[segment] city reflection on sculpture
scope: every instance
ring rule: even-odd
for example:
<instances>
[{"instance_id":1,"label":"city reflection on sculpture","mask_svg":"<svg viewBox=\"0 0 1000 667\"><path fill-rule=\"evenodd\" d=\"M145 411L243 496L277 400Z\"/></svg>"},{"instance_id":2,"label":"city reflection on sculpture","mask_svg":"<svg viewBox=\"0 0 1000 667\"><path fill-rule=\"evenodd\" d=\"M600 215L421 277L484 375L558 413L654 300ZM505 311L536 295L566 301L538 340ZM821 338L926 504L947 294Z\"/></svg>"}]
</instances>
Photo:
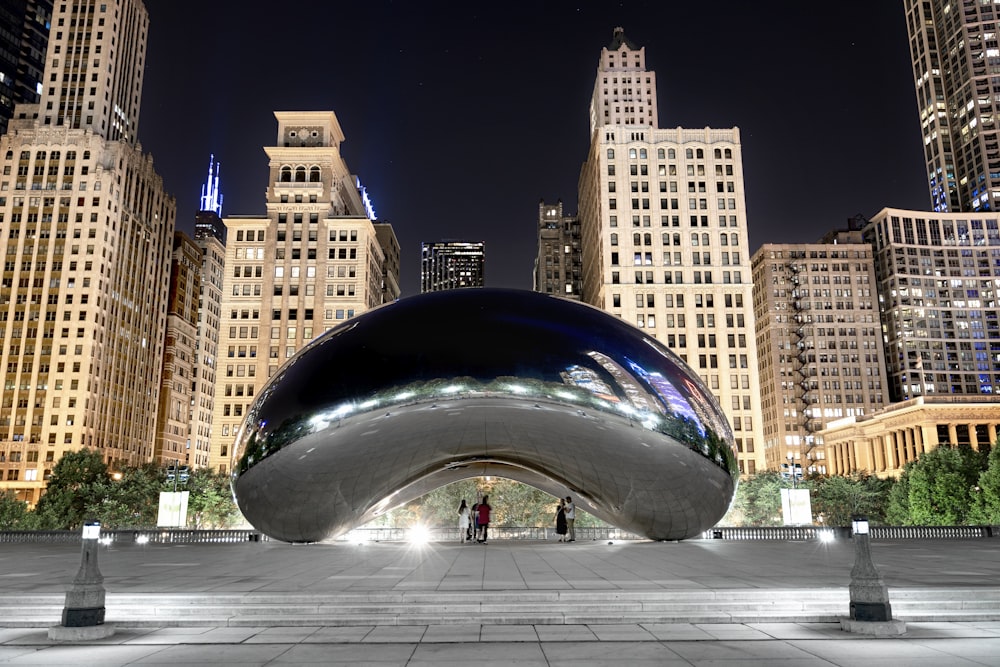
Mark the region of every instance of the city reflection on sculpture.
<instances>
[{"instance_id":1,"label":"city reflection on sculpture","mask_svg":"<svg viewBox=\"0 0 1000 667\"><path fill-rule=\"evenodd\" d=\"M317 338L279 369L250 407L234 450L233 487L240 510L255 527L276 540L310 542L337 536L440 486L469 477L494 476L517 480L559 497L571 494L581 508L619 527L652 539L671 540L692 537L713 526L729 508L738 476L730 428L716 401L684 363L656 340L600 310L565 299L517 290L461 289L407 298L358 316Z\"/></svg>"}]
</instances>

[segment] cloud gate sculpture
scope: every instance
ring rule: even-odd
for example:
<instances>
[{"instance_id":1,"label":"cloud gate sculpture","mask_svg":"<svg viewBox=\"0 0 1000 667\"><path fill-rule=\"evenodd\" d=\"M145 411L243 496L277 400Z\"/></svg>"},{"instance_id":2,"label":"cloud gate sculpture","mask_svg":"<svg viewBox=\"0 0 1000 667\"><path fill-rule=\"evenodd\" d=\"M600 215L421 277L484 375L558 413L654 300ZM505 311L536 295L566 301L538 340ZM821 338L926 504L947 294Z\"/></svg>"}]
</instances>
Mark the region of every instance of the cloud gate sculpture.
<instances>
[{"instance_id":1,"label":"cloud gate sculpture","mask_svg":"<svg viewBox=\"0 0 1000 667\"><path fill-rule=\"evenodd\" d=\"M459 289L410 297L357 316L316 339L287 362L263 388L248 411L234 450L233 487L240 510L257 529L278 540L307 543L334 537L441 486L466 478L489 475L521 481L558 497L572 495L579 507L621 528L658 541L690 538L711 527L724 515L733 496L738 476L731 429L718 405L691 369L660 343L612 315L580 303L526 291L491 289Z\"/></svg>"}]
</instances>

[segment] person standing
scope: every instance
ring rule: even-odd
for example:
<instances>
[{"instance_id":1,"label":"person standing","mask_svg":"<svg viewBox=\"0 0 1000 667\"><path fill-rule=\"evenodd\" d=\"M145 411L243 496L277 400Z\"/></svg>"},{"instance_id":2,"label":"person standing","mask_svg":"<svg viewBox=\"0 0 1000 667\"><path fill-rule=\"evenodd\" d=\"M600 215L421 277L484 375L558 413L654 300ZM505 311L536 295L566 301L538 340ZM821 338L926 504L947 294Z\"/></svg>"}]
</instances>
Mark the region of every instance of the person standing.
<instances>
[{"instance_id":1,"label":"person standing","mask_svg":"<svg viewBox=\"0 0 1000 667\"><path fill-rule=\"evenodd\" d=\"M468 541L471 537L470 526L471 514L470 509L467 505L465 500L463 498L458 510L459 518L458 526L459 530L459 536L460 542Z\"/></svg>"},{"instance_id":2,"label":"person standing","mask_svg":"<svg viewBox=\"0 0 1000 667\"><path fill-rule=\"evenodd\" d=\"M565 498L565 506L564 510L567 526L567 537L566 541L571 542L575 542L575 506L570 495Z\"/></svg>"},{"instance_id":3,"label":"person standing","mask_svg":"<svg viewBox=\"0 0 1000 667\"><path fill-rule=\"evenodd\" d=\"M565 512L565 499L560 499L556 514L556 532L559 536L558 542L564 542L567 532L567 522Z\"/></svg>"},{"instance_id":4,"label":"person standing","mask_svg":"<svg viewBox=\"0 0 1000 667\"><path fill-rule=\"evenodd\" d=\"M484 496L481 503L479 505L479 523L481 530L480 543L486 544L488 536L488 526L490 522L491 514L491 507L488 502L488 496Z\"/></svg>"}]
</instances>

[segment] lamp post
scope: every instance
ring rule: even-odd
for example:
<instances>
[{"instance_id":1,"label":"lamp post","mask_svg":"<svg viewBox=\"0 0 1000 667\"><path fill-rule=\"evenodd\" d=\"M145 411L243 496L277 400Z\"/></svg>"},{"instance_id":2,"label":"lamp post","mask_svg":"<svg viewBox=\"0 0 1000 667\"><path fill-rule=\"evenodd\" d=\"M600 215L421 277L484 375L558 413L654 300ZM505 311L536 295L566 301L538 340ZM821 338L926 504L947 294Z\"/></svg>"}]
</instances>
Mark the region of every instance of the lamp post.
<instances>
[{"instance_id":1,"label":"lamp post","mask_svg":"<svg viewBox=\"0 0 1000 667\"><path fill-rule=\"evenodd\" d=\"M867 516L855 515L852 519L852 536L855 543L855 563L851 572L850 593L850 619L842 619L842 628L847 631L878 635L897 635L905 632L905 624L901 621L893 621L887 588L871 558L869 524Z\"/></svg>"},{"instance_id":2,"label":"lamp post","mask_svg":"<svg viewBox=\"0 0 1000 667\"><path fill-rule=\"evenodd\" d=\"M103 586L103 577L98 566L98 550L101 524L96 521L87 521L83 528L81 565L71 587L66 593L65 604L62 615L61 625L50 627L48 635L51 640L75 640L104 638L114 634L114 626L104 624L105 614L105 590Z\"/></svg>"},{"instance_id":3,"label":"lamp post","mask_svg":"<svg viewBox=\"0 0 1000 667\"><path fill-rule=\"evenodd\" d=\"M788 466L790 479L791 479L792 489L796 489L796 477L794 463L794 455L791 451L787 454L787 458L789 462Z\"/></svg>"}]
</instances>

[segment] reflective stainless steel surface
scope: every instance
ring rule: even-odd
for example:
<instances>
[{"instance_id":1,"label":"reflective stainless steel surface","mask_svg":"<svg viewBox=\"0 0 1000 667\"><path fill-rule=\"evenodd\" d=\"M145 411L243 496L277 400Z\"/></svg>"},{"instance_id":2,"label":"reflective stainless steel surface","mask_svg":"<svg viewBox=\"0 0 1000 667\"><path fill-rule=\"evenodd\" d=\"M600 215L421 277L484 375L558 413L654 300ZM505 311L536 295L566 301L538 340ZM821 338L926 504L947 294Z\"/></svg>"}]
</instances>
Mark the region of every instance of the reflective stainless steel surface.
<instances>
[{"instance_id":1,"label":"reflective stainless steel surface","mask_svg":"<svg viewBox=\"0 0 1000 667\"><path fill-rule=\"evenodd\" d=\"M250 407L234 451L233 486L240 509L256 528L277 539L294 542L317 541L337 535L447 483L486 474L521 481L557 496L572 495L580 507L613 524L653 539L684 539L715 525L727 510L738 478L731 430L719 406L691 369L660 343L608 313L575 302L522 290L462 289L410 297L358 316L311 342L275 374Z\"/></svg>"}]
</instances>

